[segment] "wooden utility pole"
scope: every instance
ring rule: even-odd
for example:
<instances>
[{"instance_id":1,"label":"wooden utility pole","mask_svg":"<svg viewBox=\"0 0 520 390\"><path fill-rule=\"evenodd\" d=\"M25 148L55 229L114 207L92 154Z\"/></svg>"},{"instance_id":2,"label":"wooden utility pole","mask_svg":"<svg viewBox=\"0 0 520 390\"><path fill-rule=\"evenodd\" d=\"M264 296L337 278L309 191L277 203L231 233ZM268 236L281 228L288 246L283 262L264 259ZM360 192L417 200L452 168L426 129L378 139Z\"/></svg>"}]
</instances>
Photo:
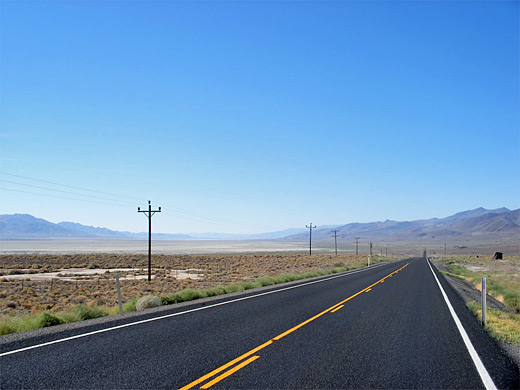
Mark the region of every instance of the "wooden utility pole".
<instances>
[{"instance_id":1,"label":"wooden utility pole","mask_svg":"<svg viewBox=\"0 0 520 390\"><path fill-rule=\"evenodd\" d=\"M315 226L313 226L311 222L310 225L310 226L305 225L307 226L305 227L310 229L309 250L309 254L310 256L312 252L311 247L312 249L312 229L317 227Z\"/></svg>"},{"instance_id":2,"label":"wooden utility pole","mask_svg":"<svg viewBox=\"0 0 520 390\"><path fill-rule=\"evenodd\" d=\"M358 255L358 246L360 237L355 237L356 249L356 255Z\"/></svg>"},{"instance_id":3,"label":"wooden utility pole","mask_svg":"<svg viewBox=\"0 0 520 390\"><path fill-rule=\"evenodd\" d=\"M337 230L334 230L335 247L335 254L337 257Z\"/></svg>"},{"instance_id":4,"label":"wooden utility pole","mask_svg":"<svg viewBox=\"0 0 520 390\"><path fill-rule=\"evenodd\" d=\"M151 201L148 201L148 210L141 210L139 206L138 208L138 212L140 213L144 213L147 217L149 221L149 235L148 256L148 280L150 283L151 279L151 237L152 226L151 222L152 220L152 216L157 212L161 212L161 207L158 208L158 210L152 210Z\"/></svg>"}]
</instances>

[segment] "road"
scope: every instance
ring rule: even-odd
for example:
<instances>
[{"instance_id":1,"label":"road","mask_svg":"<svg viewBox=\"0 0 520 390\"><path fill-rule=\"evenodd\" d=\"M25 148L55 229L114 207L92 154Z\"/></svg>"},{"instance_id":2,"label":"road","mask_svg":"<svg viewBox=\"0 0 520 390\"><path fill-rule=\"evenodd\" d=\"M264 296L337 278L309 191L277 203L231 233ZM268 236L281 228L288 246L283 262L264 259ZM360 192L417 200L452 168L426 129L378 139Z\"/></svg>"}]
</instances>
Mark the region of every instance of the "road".
<instances>
[{"instance_id":1,"label":"road","mask_svg":"<svg viewBox=\"0 0 520 390\"><path fill-rule=\"evenodd\" d=\"M158 314L149 314L100 325L89 326L0 344L1 388L210 388L274 388L486 388L485 376L489 374L488 388L519 388L519 370L483 330L440 274L424 259L411 259L299 283L289 286L277 286L267 290L169 309ZM485 374L478 370L445 300L433 272L434 271L483 366Z\"/></svg>"}]
</instances>

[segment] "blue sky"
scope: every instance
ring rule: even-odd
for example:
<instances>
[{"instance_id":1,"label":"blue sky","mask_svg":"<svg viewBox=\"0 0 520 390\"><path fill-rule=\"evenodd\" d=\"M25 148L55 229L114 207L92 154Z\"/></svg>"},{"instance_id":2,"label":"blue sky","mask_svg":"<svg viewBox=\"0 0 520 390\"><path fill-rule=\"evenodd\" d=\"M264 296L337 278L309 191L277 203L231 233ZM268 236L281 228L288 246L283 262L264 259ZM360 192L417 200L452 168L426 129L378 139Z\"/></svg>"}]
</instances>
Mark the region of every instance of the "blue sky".
<instances>
[{"instance_id":1,"label":"blue sky","mask_svg":"<svg viewBox=\"0 0 520 390\"><path fill-rule=\"evenodd\" d=\"M129 231L146 231L146 219L135 210L149 199L164 212L153 219L155 232L220 232L251 233L303 226L311 222L320 225L393 219L406 220L445 216L472 208L520 207L519 1L396 2L390 1L282 2L136 2L132 1L0 2L1 96L0 145L0 214L27 213L56 222L65 220Z\"/></svg>"}]
</instances>

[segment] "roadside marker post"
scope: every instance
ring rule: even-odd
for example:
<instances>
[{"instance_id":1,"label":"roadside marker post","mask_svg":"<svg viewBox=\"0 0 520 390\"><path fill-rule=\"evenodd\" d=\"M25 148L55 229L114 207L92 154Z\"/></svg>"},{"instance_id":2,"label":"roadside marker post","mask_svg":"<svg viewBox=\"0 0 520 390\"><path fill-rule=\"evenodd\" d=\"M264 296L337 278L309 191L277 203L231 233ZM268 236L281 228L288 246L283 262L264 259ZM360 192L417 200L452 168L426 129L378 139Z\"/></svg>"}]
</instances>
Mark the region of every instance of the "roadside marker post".
<instances>
[{"instance_id":1,"label":"roadside marker post","mask_svg":"<svg viewBox=\"0 0 520 390\"><path fill-rule=\"evenodd\" d=\"M482 325L485 326L486 326L486 318L487 304L486 300L487 290L486 281L486 277L482 277Z\"/></svg>"},{"instance_id":2,"label":"roadside marker post","mask_svg":"<svg viewBox=\"0 0 520 390\"><path fill-rule=\"evenodd\" d=\"M123 314L122 300L121 295L120 285L119 278L119 274L116 274L115 276L116 284L117 294L119 309L119 313L122 314Z\"/></svg>"}]
</instances>

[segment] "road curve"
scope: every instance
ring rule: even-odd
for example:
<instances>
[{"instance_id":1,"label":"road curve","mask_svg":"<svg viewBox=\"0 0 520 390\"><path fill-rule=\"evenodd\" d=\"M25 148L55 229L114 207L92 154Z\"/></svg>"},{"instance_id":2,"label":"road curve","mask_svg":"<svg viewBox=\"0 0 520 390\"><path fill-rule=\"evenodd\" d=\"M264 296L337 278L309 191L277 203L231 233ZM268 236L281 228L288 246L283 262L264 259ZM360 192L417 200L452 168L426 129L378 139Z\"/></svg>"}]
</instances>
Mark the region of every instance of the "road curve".
<instances>
[{"instance_id":1,"label":"road curve","mask_svg":"<svg viewBox=\"0 0 520 390\"><path fill-rule=\"evenodd\" d=\"M90 328L70 330L6 343L0 339L0 385L1 389L20 388L235 388L486 388L435 279L434 272L493 383L498 388L519 388L518 368L485 332L444 279L422 259L412 259L370 268L363 271L326 277L312 283L300 282L290 287L278 286L261 293L255 292L205 303L198 302L130 319L123 319L109 325L96 324Z\"/></svg>"}]
</instances>

